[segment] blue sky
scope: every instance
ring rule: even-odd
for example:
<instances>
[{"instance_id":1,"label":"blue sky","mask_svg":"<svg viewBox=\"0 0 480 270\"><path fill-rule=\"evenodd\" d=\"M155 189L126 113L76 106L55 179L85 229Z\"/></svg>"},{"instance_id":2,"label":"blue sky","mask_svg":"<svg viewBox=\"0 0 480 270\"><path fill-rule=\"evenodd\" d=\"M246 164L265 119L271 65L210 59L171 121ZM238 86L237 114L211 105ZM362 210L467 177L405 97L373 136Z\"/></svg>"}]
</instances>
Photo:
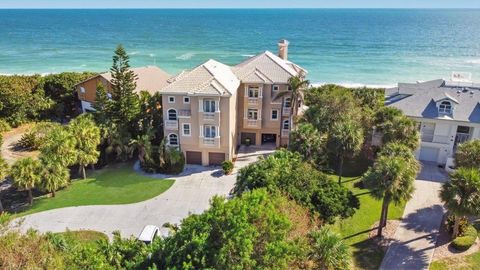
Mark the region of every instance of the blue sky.
<instances>
[{"instance_id":1,"label":"blue sky","mask_svg":"<svg viewBox=\"0 0 480 270\"><path fill-rule=\"evenodd\" d=\"M210 7L225 8L280 8L295 7L300 8L305 7L328 8L480 8L480 0L238 0L234 1L226 0L0 0L0 8L113 8L206 8Z\"/></svg>"}]
</instances>

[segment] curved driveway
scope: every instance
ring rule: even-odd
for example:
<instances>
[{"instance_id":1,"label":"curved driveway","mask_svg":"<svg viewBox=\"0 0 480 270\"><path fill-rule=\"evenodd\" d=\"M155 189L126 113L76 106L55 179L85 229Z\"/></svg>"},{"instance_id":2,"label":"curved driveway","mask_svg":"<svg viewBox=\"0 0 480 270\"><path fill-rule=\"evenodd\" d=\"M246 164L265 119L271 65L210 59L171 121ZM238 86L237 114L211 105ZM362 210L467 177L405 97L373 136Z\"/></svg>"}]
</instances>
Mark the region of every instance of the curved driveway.
<instances>
[{"instance_id":1,"label":"curved driveway","mask_svg":"<svg viewBox=\"0 0 480 270\"><path fill-rule=\"evenodd\" d=\"M260 149L251 147L249 148L242 148L239 152L235 167L235 171L232 175L224 176L220 168L196 166L187 166L186 171L179 176L168 178L176 180L172 187L157 197L139 203L122 205L106 205L70 207L46 211L26 216L20 226L21 231L33 228L43 232L61 232L67 229L74 230L88 229L103 232L110 236L112 232L118 230L123 236L138 235L145 225L152 224L160 227L165 223L178 223L190 213L201 213L208 208L210 199L215 195L227 195L234 185L238 169L256 161L260 155L266 155L272 153L272 149ZM154 175L151 177L164 178L164 175Z\"/></svg>"}]
</instances>

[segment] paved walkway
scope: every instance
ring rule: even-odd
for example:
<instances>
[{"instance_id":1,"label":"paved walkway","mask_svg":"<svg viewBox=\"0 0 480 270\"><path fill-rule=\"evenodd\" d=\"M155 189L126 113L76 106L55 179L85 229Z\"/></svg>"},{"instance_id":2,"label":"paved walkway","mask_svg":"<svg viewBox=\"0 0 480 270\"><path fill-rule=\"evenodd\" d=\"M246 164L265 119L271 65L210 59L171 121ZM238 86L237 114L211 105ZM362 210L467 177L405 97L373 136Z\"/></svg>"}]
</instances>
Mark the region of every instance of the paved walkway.
<instances>
[{"instance_id":1,"label":"paved walkway","mask_svg":"<svg viewBox=\"0 0 480 270\"><path fill-rule=\"evenodd\" d=\"M233 174L225 176L219 167L187 166L185 172L178 176L168 178L176 180L172 187L157 197L139 203L123 205L82 206L57 209L33 214L25 217L20 229L25 232L28 228L34 228L42 232L61 232L67 229L74 230L88 229L103 232L109 235L114 231L119 230L123 236L138 235L145 225L152 224L160 227L166 223L178 223L191 213L201 213L209 207L209 200L215 195L228 195L234 185L238 169L256 161L259 156L271 154L274 149L259 149L252 147L240 149ZM158 174L151 177L166 178L166 176ZM163 232L167 230L162 228Z\"/></svg>"},{"instance_id":2,"label":"paved walkway","mask_svg":"<svg viewBox=\"0 0 480 270\"><path fill-rule=\"evenodd\" d=\"M402 220L394 236L395 241L389 248L382 262L380 269L385 270L399 270L403 269L407 270L428 269L432 259L439 230L444 211L443 205L439 197L439 193L442 183L449 179L443 170L432 164L424 163L421 171L415 183L415 191L412 198L406 205Z\"/></svg>"}]
</instances>

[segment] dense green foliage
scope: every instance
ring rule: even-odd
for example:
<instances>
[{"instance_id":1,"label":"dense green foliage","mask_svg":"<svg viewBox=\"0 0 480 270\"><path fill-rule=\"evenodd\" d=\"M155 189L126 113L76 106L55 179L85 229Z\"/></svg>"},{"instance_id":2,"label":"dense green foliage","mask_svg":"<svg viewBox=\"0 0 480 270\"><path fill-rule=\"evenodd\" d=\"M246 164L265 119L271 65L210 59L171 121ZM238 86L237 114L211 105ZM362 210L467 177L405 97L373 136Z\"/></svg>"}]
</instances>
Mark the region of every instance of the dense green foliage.
<instances>
[{"instance_id":1,"label":"dense green foliage","mask_svg":"<svg viewBox=\"0 0 480 270\"><path fill-rule=\"evenodd\" d=\"M480 169L480 140L472 140L461 144L458 146L455 155L455 165L458 167L468 167Z\"/></svg>"},{"instance_id":2,"label":"dense green foliage","mask_svg":"<svg viewBox=\"0 0 480 270\"><path fill-rule=\"evenodd\" d=\"M259 188L265 188L272 192L280 192L285 193L300 204L319 214L321 219L327 222L333 222L337 216L343 218L351 216L359 206L358 200L350 191L338 184L331 181L328 176L318 171L308 163L304 162L299 154L281 150L267 157L256 163L243 168L240 170L234 190L237 195L249 190L253 190Z\"/></svg>"},{"instance_id":3,"label":"dense green foliage","mask_svg":"<svg viewBox=\"0 0 480 270\"><path fill-rule=\"evenodd\" d=\"M94 121L92 116L88 114L84 114L72 120L67 127L70 132L75 135L75 144L74 148L76 153L76 159L75 163L79 165L84 180L86 177L85 167L91 164L97 163L100 154L97 148L101 141L100 132L100 128L97 127Z\"/></svg>"},{"instance_id":4,"label":"dense green foliage","mask_svg":"<svg viewBox=\"0 0 480 270\"><path fill-rule=\"evenodd\" d=\"M312 241L312 249L310 253L310 257L316 264L318 269L335 270L349 269L350 264L350 260L349 256L348 247L342 240L341 236L337 234L332 232L329 227L325 227L320 230L311 232L310 237Z\"/></svg>"},{"instance_id":5,"label":"dense green foliage","mask_svg":"<svg viewBox=\"0 0 480 270\"><path fill-rule=\"evenodd\" d=\"M326 136L322 136L316 128L312 124L308 123L300 123L296 128L291 134L291 138L289 148L291 150L297 152L302 155L304 161L309 162L313 165L320 169L326 169L328 165L327 162L328 156L327 158L326 141Z\"/></svg>"},{"instance_id":6,"label":"dense green foliage","mask_svg":"<svg viewBox=\"0 0 480 270\"><path fill-rule=\"evenodd\" d=\"M222 163L222 167L224 174L228 175L232 173L234 168L234 165L232 161L228 160L227 160Z\"/></svg>"},{"instance_id":7,"label":"dense green foliage","mask_svg":"<svg viewBox=\"0 0 480 270\"><path fill-rule=\"evenodd\" d=\"M417 123L412 119L406 116L398 109L391 107L384 107L376 112L374 122L376 131L382 133L382 140L383 144L387 144L391 142L398 142L407 146L411 149L415 150L419 147L420 141L420 135L419 131L417 127Z\"/></svg>"},{"instance_id":8,"label":"dense green foliage","mask_svg":"<svg viewBox=\"0 0 480 270\"><path fill-rule=\"evenodd\" d=\"M26 76L12 75L14 76L0 76L0 118L6 120L7 123L15 127L26 122L46 118L63 120L67 117L73 117L78 113L77 110L76 94L73 86L93 75L93 73L83 73L66 72L58 74L53 74L42 77L38 75Z\"/></svg>"},{"instance_id":9,"label":"dense green foliage","mask_svg":"<svg viewBox=\"0 0 480 270\"><path fill-rule=\"evenodd\" d=\"M450 181L443 184L440 193L440 197L444 203L449 212L455 216L455 222L453 232L452 234L453 238L457 237L459 233L459 228L461 219L466 216L480 214L480 170L473 168L467 168L461 167L450 174Z\"/></svg>"}]
</instances>

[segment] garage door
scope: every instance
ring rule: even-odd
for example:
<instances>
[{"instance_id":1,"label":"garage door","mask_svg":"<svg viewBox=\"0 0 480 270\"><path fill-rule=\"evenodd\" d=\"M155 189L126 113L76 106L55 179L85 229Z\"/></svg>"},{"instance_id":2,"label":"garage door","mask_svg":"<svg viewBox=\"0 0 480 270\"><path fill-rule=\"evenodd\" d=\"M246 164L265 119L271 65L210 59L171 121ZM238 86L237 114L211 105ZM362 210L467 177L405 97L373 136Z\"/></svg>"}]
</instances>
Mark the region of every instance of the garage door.
<instances>
[{"instance_id":1,"label":"garage door","mask_svg":"<svg viewBox=\"0 0 480 270\"><path fill-rule=\"evenodd\" d=\"M209 165L221 165L225 159L225 153L209 153Z\"/></svg>"},{"instance_id":2,"label":"garage door","mask_svg":"<svg viewBox=\"0 0 480 270\"><path fill-rule=\"evenodd\" d=\"M202 165L202 153L200 152L187 151L186 154L186 158L187 164L193 164Z\"/></svg>"},{"instance_id":3,"label":"garage door","mask_svg":"<svg viewBox=\"0 0 480 270\"><path fill-rule=\"evenodd\" d=\"M242 132L241 135L241 144L245 144L245 142L247 138L250 139L250 143L251 145L255 145L256 143L256 134L254 133L248 133Z\"/></svg>"},{"instance_id":4,"label":"garage door","mask_svg":"<svg viewBox=\"0 0 480 270\"><path fill-rule=\"evenodd\" d=\"M426 161L437 162L438 158L439 150L438 148L424 147L422 147L421 146L419 159L423 161Z\"/></svg>"}]
</instances>

